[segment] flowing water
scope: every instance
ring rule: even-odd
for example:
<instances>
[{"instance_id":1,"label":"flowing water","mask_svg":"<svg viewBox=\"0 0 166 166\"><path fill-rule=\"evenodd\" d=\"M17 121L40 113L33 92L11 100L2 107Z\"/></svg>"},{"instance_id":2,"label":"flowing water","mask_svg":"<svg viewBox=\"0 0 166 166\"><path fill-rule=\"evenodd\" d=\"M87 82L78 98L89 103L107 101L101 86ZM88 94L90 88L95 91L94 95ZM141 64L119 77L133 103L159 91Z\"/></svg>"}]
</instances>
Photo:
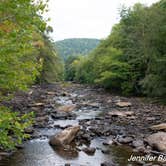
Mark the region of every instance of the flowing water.
<instances>
[{"instance_id":1,"label":"flowing water","mask_svg":"<svg viewBox=\"0 0 166 166\"><path fill-rule=\"evenodd\" d=\"M128 158L132 152L130 148L129 147L121 146L115 146L109 147L111 151L111 153L107 155L103 154L100 150L100 148L105 148L102 144L102 140L100 139L96 139L91 142L92 146L97 148L95 155L91 156L88 155L83 152L78 152L75 146L74 144L73 146L66 150L64 149L53 149L50 145L49 147L48 140L46 139L35 139L37 140L32 140L24 144L25 148L14 153L14 155L10 157L5 159L0 165L3 166L63 166L66 164L64 163L69 163L73 166L100 166L100 162L101 163L105 161L109 161L111 162L113 161L119 165L123 166L127 165L127 161L126 158Z\"/></svg>"},{"instance_id":2,"label":"flowing water","mask_svg":"<svg viewBox=\"0 0 166 166\"><path fill-rule=\"evenodd\" d=\"M6 158L0 162L0 166L63 166L67 163L71 164L71 166L100 166L101 163L107 161L111 163L112 161L118 165L123 166L127 165L127 159L132 154L132 149L127 146L104 146L102 143L104 138L97 138L91 141L91 146L96 148L96 151L94 155L88 155L82 151L79 151L77 147L74 143L65 149L61 148L54 148L49 145L48 141L48 137L60 131L60 129L52 128L45 128L43 129L37 129L37 131L43 136L39 139L35 139L28 141L24 143L24 148L18 150L11 156ZM50 123L53 125L59 125L63 127L70 125L77 125L80 119L90 119L95 117L100 114L104 110L100 109L87 109L84 107L75 111L77 118L74 120L54 120L50 117ZM59 97L54 99L57 103L65 105L72 104L72 100L67 97ZM109 149L110 153L106 154L102 153L101 149ZM77 94L72 94L73 96L77 96Z\"/></svg>"}]
</instances>

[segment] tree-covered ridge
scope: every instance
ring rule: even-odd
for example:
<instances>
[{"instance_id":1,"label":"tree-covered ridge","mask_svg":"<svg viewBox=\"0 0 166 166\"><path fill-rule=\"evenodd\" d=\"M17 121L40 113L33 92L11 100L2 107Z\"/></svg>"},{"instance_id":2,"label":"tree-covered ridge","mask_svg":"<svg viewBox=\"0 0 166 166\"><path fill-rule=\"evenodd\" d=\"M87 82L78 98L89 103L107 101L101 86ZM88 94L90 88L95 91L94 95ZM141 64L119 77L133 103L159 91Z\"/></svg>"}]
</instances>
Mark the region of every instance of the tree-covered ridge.
<instances>
[{"instance_id":1,"label":"tree-covered ridge","mask_svg":"<svg viewBox=\"0 0 166 166\"><path fill-rule=\"evenodd\" d=\"M57 49L60 55L65 60L69 57L67 56L76 55L86 55L90 53L93 49L97 47L100 42L100 40L98 39L82 38L73 38L71 39L63 39L65 40L55 42L55 46Z\"/></svg>"},{"instance_id":2,"label":"tree-covered ridge","mask_svg":"<svg viewBox=\"0 0 166 166\"><path fill-rule=\"evenodd\" d=\"M120 13L121 19L119 23L114 26L111 33L107 39L103 40L97 48L87 57L82 57L75 59L68 64L72 70L72 80L87 83L92 83L99 84L107 88L118 91L122 92L123 94L140 95L146 95L150 96L166 98L166 48L166 1L162 0L161 1L149 7L145 6L141 4L136 4L131 8L123 8Z\"/></svg>"}]
</instances>

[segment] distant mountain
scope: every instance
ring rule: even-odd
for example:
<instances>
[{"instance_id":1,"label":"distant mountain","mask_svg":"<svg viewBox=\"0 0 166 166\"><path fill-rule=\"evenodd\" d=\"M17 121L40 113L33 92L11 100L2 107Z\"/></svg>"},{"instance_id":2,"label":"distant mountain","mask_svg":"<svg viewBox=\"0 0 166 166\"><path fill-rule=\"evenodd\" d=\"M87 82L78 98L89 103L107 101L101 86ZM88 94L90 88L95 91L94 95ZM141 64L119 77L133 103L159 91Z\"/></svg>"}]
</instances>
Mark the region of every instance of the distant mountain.
<instances>
[{"instance_id":1,"label":"distant mountain","mask_svg":"<svg viewBox=\"0 0 166 166\"><path fill-rule=\"evenodd\" d=\"M58 52L63 59L66 60L68 56L73 55L85 55L87 54L95 48L97 47L100 42L100 40L98 39L82 38L73 38L69 39L65 39L60 41L55 42L55 46Z\"/></svg>"}]
</instances>

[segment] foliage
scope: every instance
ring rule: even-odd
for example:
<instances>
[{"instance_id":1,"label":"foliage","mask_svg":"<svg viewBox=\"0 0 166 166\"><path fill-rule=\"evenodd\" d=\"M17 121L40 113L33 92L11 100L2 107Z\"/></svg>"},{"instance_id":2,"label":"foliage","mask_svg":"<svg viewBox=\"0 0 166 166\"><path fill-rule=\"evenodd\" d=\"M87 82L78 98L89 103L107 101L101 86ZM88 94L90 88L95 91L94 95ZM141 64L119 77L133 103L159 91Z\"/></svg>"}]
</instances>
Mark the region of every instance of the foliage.
<instances>
[{"instance_id":1,"label":"foliage","mask_svg":"<svg viewBox=\"0 0 166 166\"><path fill-rule=\"evenodd\" d=\"M18 0L14 1L10 0L0 1L0 18L1 16L0 25L0 32L1 38L0 43L1 47L0 52L0 78L1 76L0 84L0 89L13 91L19 89L23 89L27 88L27 85L33 82L35 78L39 73L41 66L40 62L38 61L37 52L38 51L33 44L34 41L33 36L36 33L43 33L46 27L46 24L37 13L43 11L44 4L42 2L35 4L37 5L32 5L33 1L29 0L21 1Z\"/></svg>"},{"instance_id":2,"label":"foliage","mask_svg":"<svg viewBox=\"0 0 166 166\"><path fill-rule=\"evenodd\" d=\"M39 80L51 82L61 79L62 75L62 64L52 45L51 40L46 37L48 31L52 30L47 24L46 20L42 18L41 14L47 10L47 1L37 0L1 0L0 3L0 47L1 45L0 52L0 101L6 100L6 96L11 96L16 91L22 90L26 90L29 86ZM21 143L21 140L25 138L24 129L29 125L31 125L31 119L30 121L31 114L20 116L16 113L12 112L7 108L2 107L0 110L0 145L4 148L13 148L16 144ZM51 76L53 78L51 81Z\"/></svg>"},{"instance_id":3,"label":"foliage","mask_svg":"<svg viewBox=\"0 0 166 166\"><path fill-rule=\"evenodd\" d=\"M110 35L106 39L102 41L96 49L90 53L88 57L80 58L76 61L71 63L69 66L75 69L74 71L73 75L74 80L81 82L88 83L92 83L99 84L107 88L114 90L119 91L127 95L147 95L149 96L166 98L166 73L165 69L166 63L166 51L165 47L166 43L166 9L166 0L161 0L161 1L149 7L147 7L141 4L136 4L131 8L123 8L120 13L121 19L119 23L114 26Z\"/></svg>"},{"instance_id":4,"label":"foliage","mask_svg":"<svg viewBox=\"0 0 166 166\"><path fill-rule=\"evenodd\" d=\"M21 144L23 138L24 140L30 136L24 133L24 129L31 125L33 121L32 122L33 113L31 113L20 116L19 115L17 112L11 112L10 109L9 109L5 107L0 107L0 139L0 148L11 149L12 149L16 146L15 145Z\"/></svg>"},{"instance_id":5,"label":"foliage","mask_svg":"<svg viewBox=\"0 0 166 166\"><path fill-rule=\"evenodd\" d=\"M105 52L102 57L103 58L98 59L97 63L101 65L96 65L94 66L94 70L97 71L96 77L94 81L97 83L104 85L107 88L112 88L118 90L122 90L121 87L122 87L121 83L128 79L128 76L130 67L127 63L123 62L120 61L122 57L122 53L121 51L116 49L117 48L112 48L108 47L110 48L105 48Z\"/></svg>"},{"instance_id":6,"label":"foliage","mask_svg":"<svg viewBox=\"0 0 166 166\"><path fill-rule=\"evenodd\" d=\"M68 56L68 57L65 63L65 80L72 81L74 80L76 70L74 65L74 61L77 61L79 58L79 56L75 56L72 55Z\"/></svg>"},{"instance_id":7,"label":"foliage","mask_svg":"<svg viewBox=\"0 0 166 166\"><path fill-rule=\"evenodd\" d=\"M54 83L58 81L60 81L64 79L64 67L62 59L60 57L54 47L53 43L45 36L44 37L44 48L43 46L40 50L40 56L43 60L42 70L40 75L39 78L38 77L40 83L45 82L50 83Z\"/></svg>"}]
</instances>

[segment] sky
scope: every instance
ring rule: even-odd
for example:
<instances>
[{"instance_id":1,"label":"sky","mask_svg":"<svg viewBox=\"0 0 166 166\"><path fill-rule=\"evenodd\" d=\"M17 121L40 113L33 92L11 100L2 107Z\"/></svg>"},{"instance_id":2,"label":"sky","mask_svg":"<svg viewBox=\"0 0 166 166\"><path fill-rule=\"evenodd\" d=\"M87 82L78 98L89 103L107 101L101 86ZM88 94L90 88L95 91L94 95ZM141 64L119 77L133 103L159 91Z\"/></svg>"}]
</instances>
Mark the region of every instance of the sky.
<instances>
[{"instance_id":1,"label":"sky","mask_svg":"<svg viewBox=\"0 0 166 166\"><path fill-rule=\"evenodd\" d=\"M138 2L142 3L146 5L150 5L160 0L50 0L48 6L49 4L49 12L44 16L46 17L50 17L51 19L52 20L48 23L53 27L54 32L50 35L55 41L60 40L62 40L68 38L96 38L101 39L105 38L110 34L112 26L117 23L118 23L119 19L119 9L123 6L121 5L130 6Z\"/></svg>"}]
</instances>

